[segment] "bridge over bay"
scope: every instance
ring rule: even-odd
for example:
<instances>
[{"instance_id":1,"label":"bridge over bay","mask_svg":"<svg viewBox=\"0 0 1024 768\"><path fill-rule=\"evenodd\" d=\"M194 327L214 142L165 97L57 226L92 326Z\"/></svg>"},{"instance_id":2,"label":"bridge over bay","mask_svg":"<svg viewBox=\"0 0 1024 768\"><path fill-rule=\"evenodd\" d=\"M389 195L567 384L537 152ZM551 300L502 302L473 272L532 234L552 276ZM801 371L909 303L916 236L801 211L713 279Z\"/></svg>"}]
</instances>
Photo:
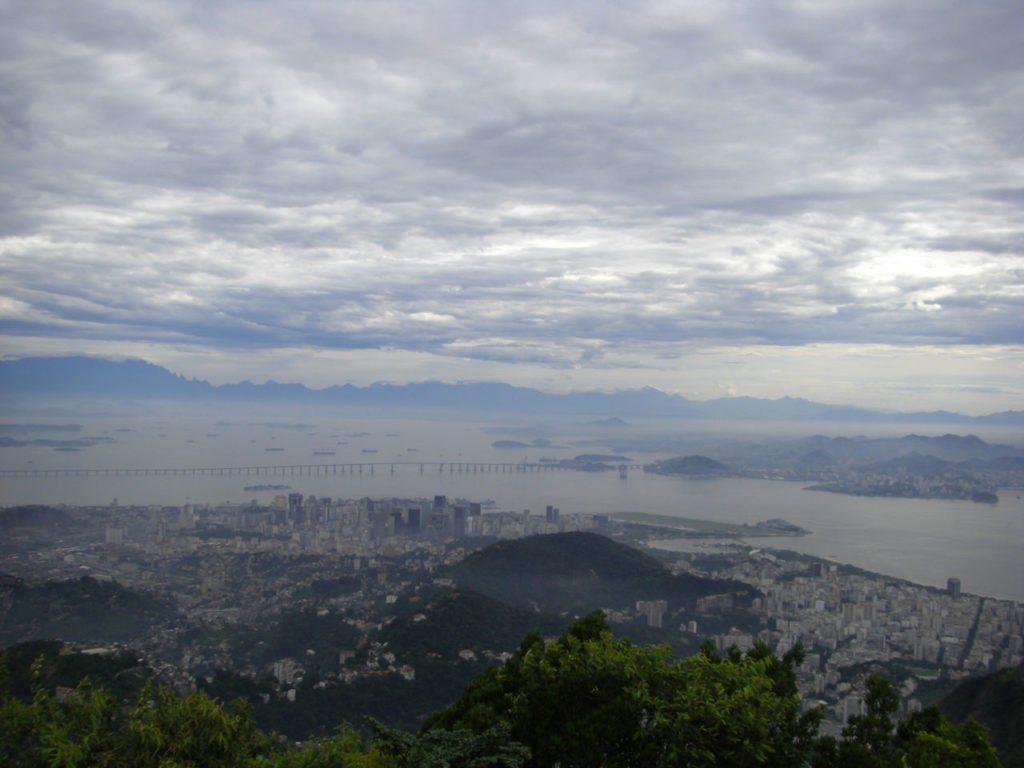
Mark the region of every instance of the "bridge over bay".
<instances>
[{"instance_id":1,"label":"bridge over bay","mask_svg":"<svg viewBox=\"0 0 1024 768\"><path fill-rule=\"evenodd\" d=\"M233 476L266 477L291 475L316 476L390 472L407 467L418 468L419 472L434 471L442 473L533 472L554 472L575 469L571 464L522 462L516 463L470 462L439 462L377 461L368 462L324 463L219 467L178 467L120 468L72 468L54 469L36 468L0 469L0 477L51 478L58 477L123 476ZM618 465L620 471L626 470L626 465Z\"/></svg>"}]
</instances>

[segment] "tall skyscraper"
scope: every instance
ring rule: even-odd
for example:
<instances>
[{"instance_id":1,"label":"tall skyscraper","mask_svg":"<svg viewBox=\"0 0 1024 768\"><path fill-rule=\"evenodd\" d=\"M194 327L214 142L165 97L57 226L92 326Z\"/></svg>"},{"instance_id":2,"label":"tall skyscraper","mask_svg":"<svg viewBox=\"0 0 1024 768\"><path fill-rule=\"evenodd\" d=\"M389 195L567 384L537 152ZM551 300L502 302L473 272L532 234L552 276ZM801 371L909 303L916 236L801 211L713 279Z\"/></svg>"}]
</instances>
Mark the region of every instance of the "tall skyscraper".
<instances>
[{"instance_id":1,"label":"tall skyscraper","mask_svg":"<svg viewBox=\"0 0 1024 768\"><path fill-rule=\"evenodd\" d=\"M947 592L950 597L957 598L961 595L961 582L959 578L952 578L952 577L947 580Z\"/></svg>"},{"instance_id":2,"label":"tall skyscraper","mask_svg":"<svg viewBox=\"0 0 1024 768\"><path fill-rule=\"evenodd\" d=\"M303 494L295 492L288 494L288 518L290 522L294 524L304 522Z\"/></svg>"},{"instance_id":3,"label":"tall skyscraper","mask_svg":"<svg viewBox=\"0 0 1024 768\"><path fill-rule=\"evenodd\" d=\"M410 507L407 511L407 517L408 521L407 523L409 530L417 532L421 529L421 509L417 507Z\"/></svg>"},{"instance_id":4,"label":"tall skyscraper","mask_svg":"<svg viewBox=\"0 0 1024 768\"><path fill-rule=\"evenodd\" d=\"M453 511L453 532L455 536L461 537L466 535L467 529L467 522L468 512L466 507L462 505L455 505Z\"/></svg>"}]
</instances>

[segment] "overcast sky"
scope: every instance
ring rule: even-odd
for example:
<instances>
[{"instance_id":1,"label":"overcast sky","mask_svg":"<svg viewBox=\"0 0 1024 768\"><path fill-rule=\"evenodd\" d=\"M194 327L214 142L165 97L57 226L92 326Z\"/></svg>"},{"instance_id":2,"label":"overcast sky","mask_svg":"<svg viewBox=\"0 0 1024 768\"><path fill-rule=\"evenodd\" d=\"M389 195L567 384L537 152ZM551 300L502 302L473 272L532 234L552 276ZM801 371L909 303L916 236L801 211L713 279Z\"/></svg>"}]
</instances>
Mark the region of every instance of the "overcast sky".
<instances>
[{"instance_id":1,"label":"overcast sky","mask_svg":"<svg viewBox=\"0 0 1024 768\"><path fill-rule=\"evenodd\" d=\"M1024 5L1003 0L800 2L272 2L268 0L6 0L0 7L0 350L6 356L76 353L140 357L215 383L272 378L321 386L349 381L500 380L552 390L652 386L698 399L740 394L906 409L945 408L976 414L1024 406Z\"/></svg>"}]
</instances>

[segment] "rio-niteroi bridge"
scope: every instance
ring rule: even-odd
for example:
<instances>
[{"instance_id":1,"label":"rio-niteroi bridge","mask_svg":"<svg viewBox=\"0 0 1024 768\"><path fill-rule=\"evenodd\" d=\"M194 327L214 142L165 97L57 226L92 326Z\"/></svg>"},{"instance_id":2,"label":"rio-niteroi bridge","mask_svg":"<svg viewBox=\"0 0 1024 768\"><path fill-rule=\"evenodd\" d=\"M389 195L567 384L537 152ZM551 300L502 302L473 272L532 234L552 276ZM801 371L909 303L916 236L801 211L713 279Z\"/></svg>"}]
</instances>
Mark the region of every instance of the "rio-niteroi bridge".
<instances>
[{"instance_id":1,"label":"rio-niteroi bridge","mask_svg":"<svg viewBox=\"0 0 1024 768\"><path fill-rule=\"evenodd\" d=\"M434 471L441 473L536 472L562 471L580 468L571 464L555 463L514 463L378 461L372 462L237 466L231 467L139 468L76 468L53 469L36 468L0 469L0 477L29 477L148 476L247 476L254 477L284 475L317 476L355 474L382 472L395 472L396 468L417 467L419 472ZM618 470L625 471L627 465L619 465Z\"/></svg>"}]
</instances>

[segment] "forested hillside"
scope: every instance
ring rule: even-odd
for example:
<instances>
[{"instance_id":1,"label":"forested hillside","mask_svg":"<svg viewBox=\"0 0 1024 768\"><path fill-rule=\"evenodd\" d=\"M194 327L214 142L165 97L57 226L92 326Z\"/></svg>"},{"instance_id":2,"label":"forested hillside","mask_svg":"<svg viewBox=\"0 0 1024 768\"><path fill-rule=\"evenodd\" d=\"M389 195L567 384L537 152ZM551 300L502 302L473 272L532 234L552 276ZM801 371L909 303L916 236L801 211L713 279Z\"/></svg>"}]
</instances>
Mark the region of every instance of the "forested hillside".
<instances>
[{"instance_id":1,"label":"forested hillside","mask_svg":"<svg viewBox=\"0 0 1024 768\"><path fill-rule=\"evenodd\" d=\"M674 609L683 605L691 607L698 598L712 594L732 591L749 599L757 592L747 584L698 577L688 574L674 575L650 555L592 533L566 533L503 541L470 554L453 569L453 578L459 587L471 589L532 612L559 615L572 614L581 615L600 607L618 608L641 600L668 600Z\"/></svg>"},{"instance_id":2,"label":"forested hillside","mask_svg":"<svg viewBox=\"0 0 1024 768\"><path fill-rule=\"evenodd\" d=\"M502 768L586 768L640 766L738 767L811 765L817 768L975 766L996 768L1000 764L980 725L950 726L935 707L908 716L896 727L891 718L899 701L884 678L871 678L865 713L851 719L840 740L817 738L818 711L802 713L792 668L803 658L799 646L779 661L761 644L744 656L735 651L722 658L709 649L687 660L675 660L664 646L638 646L612 635L600 612L574 623L562 637L548 641L530 632L504 666L490 668L470 683L453 706L430 716L416 735L369 722L371 735L365 740L344 724L334 736L301 744L282 742L257 727L244 702L222 704L197 691L180 697L167 687L145 685L131 705L122 708L110 692L84 681L75 689L50 692L42 674L43 657L33 665L30 697L10 693L5 658L0 683L4 688L0 714L0 764L14 768L98 766L144 768L308 768L332 766L399 768L496 766Z\"/></svg>"},{"instance_id":3,"label":"forested hillside","mask_svg":"<svg viewBox=\"0 0 1024 768\"><path fill-rule=\"evenodd\" d=\"M70 641L128 642L142 634L156 624L174 616L176 610L168 600L146 592L127 588L115 582L98 580L84 575L79 579L33 585L17 582L4 588L7 610L0 617L0 647L25 640L57 638Z\"/></svg>"},{"instance_id":4,"label":"forested hillside","mask_svg":"<svg viewBox=\"0 0 1024 768\"><path fill-rule=\"evenodd\" d=\"M965 681L939 703L939 708L951 722L958 723L976 720L985 724L988 729L992 743L997 748L1006 768L1024 768L1024 681L1021 668L1001 670L992 674Z\"/></svg>"}]
</instances>

